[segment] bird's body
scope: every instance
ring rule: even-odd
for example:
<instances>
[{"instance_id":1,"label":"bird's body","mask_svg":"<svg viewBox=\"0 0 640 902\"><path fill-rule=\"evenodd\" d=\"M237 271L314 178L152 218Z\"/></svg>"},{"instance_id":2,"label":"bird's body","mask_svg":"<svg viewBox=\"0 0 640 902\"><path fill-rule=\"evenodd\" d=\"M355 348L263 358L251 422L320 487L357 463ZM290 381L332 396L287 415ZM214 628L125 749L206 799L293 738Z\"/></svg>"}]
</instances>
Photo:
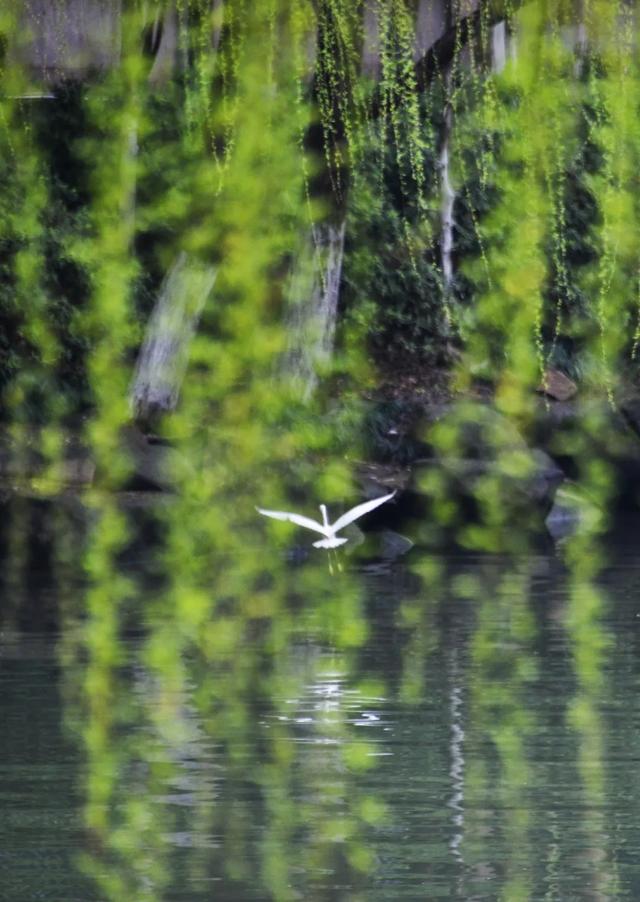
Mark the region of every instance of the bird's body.
<instances>
[{"instance_id":1,"label":"bird's body","mask_svg":"<svg viewBox=\"0 0 640 902\"><path fill-rule=\"evenodd\" d=\"M295 524L322 534L324 538L313 543L313 547L331 549L346 543L348 539L336 536L338 532L357 519L389 500L395 495L395 491L389 494L358 505L346 512L332 524L329 523L326 506L322 503L320 506L323 522L321 523L305 516L290 512L274 511L256 508L259 513L272 518L295 523Z\"/></svg>"}]
</instances>

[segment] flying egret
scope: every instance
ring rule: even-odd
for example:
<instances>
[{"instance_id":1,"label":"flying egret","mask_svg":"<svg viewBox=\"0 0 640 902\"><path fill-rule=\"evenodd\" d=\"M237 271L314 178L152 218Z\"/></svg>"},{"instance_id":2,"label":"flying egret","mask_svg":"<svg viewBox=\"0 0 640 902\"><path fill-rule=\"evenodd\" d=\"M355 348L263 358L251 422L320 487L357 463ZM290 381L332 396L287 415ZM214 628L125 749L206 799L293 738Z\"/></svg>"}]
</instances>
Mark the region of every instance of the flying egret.
<instances>
[{"instance_id":1,"label":"flying egret","mask_svg":"<svg viewBox=\"0 0 640 902\"><path fill-rule=\"evenodd\" d=\"M279 520L288 521L322 534L325 538L313 543L313 547L331 549L339 546L347 542L347 538L340 538L335 534L365 514L381 505L392 498L396 494L395 490L389 494L360 504L345 513L332 524L328 522L327 510L324 504L319 505L322 514L323 524L305 516L289 512L275 511L258 508L255 509L263 515Z\"/></svg>"}]
</instances>

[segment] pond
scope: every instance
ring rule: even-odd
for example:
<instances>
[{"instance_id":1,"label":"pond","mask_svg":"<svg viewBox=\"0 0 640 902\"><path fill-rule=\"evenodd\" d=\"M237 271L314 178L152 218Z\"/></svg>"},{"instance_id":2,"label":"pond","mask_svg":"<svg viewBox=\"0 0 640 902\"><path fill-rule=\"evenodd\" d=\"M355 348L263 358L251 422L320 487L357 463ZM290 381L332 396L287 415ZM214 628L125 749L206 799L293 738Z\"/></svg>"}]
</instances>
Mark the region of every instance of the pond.
<instances>
[{"instance_id":1,"label":"pond","mask_svg":"<svg viewBox=\"0 0 640 902\"><path fill-rule=\"evenodd\" d=\"M475 555L414 548L398 561L340 559L330 571L326 554L279 561L237 601L232 590L253 566L239 558L216 574L214 599L192 565L168 576L161 540L127 538L105 565L98 534L83 547L83 575L72 554L54 559L44 538L52 516L72 530L70 513L31 502L20 505L40 527L32 533L30 561L5 558L0 643L0 898L10 900L136 900L443 899L504 900L637 899L640 894L638 787L640 568L630 540L634 523L607 548L587 548L575 562L551 544L517 556ZM247 561L265 558L266 548L255 544L245 550Z\"/></svg>"}]
</instances>

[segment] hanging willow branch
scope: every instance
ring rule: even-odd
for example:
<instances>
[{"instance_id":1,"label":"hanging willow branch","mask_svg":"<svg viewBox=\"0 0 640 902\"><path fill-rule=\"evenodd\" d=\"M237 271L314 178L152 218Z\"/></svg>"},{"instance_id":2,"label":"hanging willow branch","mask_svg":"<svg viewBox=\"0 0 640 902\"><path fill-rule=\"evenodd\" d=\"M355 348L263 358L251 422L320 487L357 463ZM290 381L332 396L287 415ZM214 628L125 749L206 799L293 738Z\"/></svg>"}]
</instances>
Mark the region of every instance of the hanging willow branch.
<instances>
[{"instance_id":1,"label":"hanging willow branch","mask_svg":"<svg viewBox=\"0 0 640 902\"><path fill-rule=\"evenodd\" d=\"M457 20L415 63L413 79L418 92L424 91L435 78L450 65L462 48L475 41L480 41L483 31L492 25L504 19L509 19L522 4L524 0L482 0L475 11ZM383 91L379 88L371 102L370 115L375 118L381 114L384 106Z\"/></svg>"}]
</instances>

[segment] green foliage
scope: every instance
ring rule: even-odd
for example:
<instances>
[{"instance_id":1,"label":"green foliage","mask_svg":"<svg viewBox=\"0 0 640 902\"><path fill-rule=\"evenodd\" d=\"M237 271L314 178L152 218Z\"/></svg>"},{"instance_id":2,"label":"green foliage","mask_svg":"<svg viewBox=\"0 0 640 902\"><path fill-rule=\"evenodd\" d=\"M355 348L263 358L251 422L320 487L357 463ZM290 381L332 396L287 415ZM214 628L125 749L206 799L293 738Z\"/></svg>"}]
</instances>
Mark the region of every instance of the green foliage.
<instances>
[{"instance_id":1,"label":"green foliage","mask_svg":"<svg viewBox=\"0 0 640 902\"><path fill-rule=\"evenodd\" d=\"M373 353L379 362L404 357L418 363L442 363L448 356L447 341L451 334L443 300L443 286L438 257L438 242L433 237L437 232L438 187L435 152L424 153L420 175L408 194L406 176L407 160L398 160L393 131L382 131L363 154L351 192L347 228L347 242L343 283L345 308L361 325ZM435 127L422 110L424 130ZM431 212L425 216L429 196Z\"/></svg>"},{"instance_id":2,"label":"green foliage","mask_svg":"<svg viewBox=\"0 0 640 902\"><path fill-rule=\"evenodd\" d=\"M186 421L217 422L235 402L247 418L268 410L269 434L284 422L291 431L308 416L286 392L267 405L264 397L287 341L282 329L288 273L313 221L348 216L337 368L347 376L343 383L327 381L316 403L331 404L352 373L370 386L362 364L365 349L388 371L448 366L458 357L461 385L481 377L496 387L500 405L512 412L524 407L549 363L610 389L637 349L638 263L631 230L620 225L638 217L632 180L639 154L632 107L638 67L627 63L634 24L612 1L600 4L609 40L598 46L592 36L596 21L586 16L582 44L567 45L571 9L535 3L505 11L515 47L503 73L490 72L492 12L484 4L473 36L454 29L451 56L434 67L420 94L414 56L415 9L403 0L379 0L374 9L378 25L380 81L376 86L362 78L363 4L329 0L312 6L299 0L273 1L252 12L242 0L221 5L185 0L176 6L178 66L159 80L155 68L160 8L127 9L121 64L55 87L53 100L16 101L32 87L33 74L17 63L6 70L8 96L3 100L2 169L4 228L1 247L0 304L5 352L0 363L6 415L17 409L40 421L92 410L96 435L105 440L105 460L113 461L120 428L131 418L126 394L145 325L166 272L181 251L218 270L214 301L203 314L187 388L198 403L166 426L172 434L190 430ZM445 287L442 256L443 149L449 150L449 179L454 189L454 279ZM16 39L17 19L4 19L7 40ZM324 147L313 144L320 125ZM258 442L259 428L244 443Z\"/></svg>"},{"instance_id":3,"label":"green foliage","mask_svg":"<svg viewBox=\"0 0 640 902\"><path fill-rule=\"evenodd\" d=\"M596 4L609 38L597 48L589 42L595 14L586 15L584 43L569 49L562 31L572 21L570 8L529 4L521 13L505 8L516 51L501 76L488 71L492 21L488 5L483 5L474 41L455 33L452 56L420 95L414 61L415 10L404 0L379 0L374 9L378 29L380 85L368 84L360 75L363 35L363 4L326 0L314 6L295 1L265 4L260 21L264 51L262 84L288 98L291 129L304 185L294 204L307 204L310 218L326 215L310 205L310 186L331 185L333 195L320 198L326 208L348 209L343 305L379 361L404 356L429 364L448 361L453 344L469 345L471 371L497 378L504 362L513 359L514 316L523 323L518 343L529 381L549 362L575 374L594 371L598 356L610 382L619 354L635 354L628 340L638 281L633 249L615 232L622 216L635 217L630 187L637 152L631 102L637 73L626 61L635 26L629 15L616 18L614 0ZM123 360L133 361L143 324L178 245L212 264L221 261L222 247L215 235L225 214L224 187L234 159L251 22L243 0L212 6L198 0L183 0L176 7L179 68L164 82L152 74L161 33L157 29L159 9L129 11L124 63L118 72L88 73L82 82L56 86L53 100L17 101L32 88L30 74L14 65L6 74L8 98L4 100L3 203L6 209L0 290L5 353L0 364L0 383L7 385L39 359L76 410L97 402L92 371L102 336L121 321ZM454 282L444 290L441 254L442 177L438 165L448 117L452 121L450 177L455 189ZM308 105L311 77L326 159L311 162L307 150L317 114ZM279 277L295 249L283 242L271 265ZM101 307L102 263L119 271ZM124 203L136 211L122 220L116 251L111 220ZM291 59L276 60L278 42L289 29ZM3 26L9 42L16 37L19 21L7 13ZM211 334L224 327L219 310L204 317ZM267 119L260 140L278 135L278 123ZM85 252L101 233L105 243L91 261ZM117 102L120 111L109 124L103 117ZM309 36L318 39L315 61L308 51ZM111 142L113 154L108 166L101 150ZM522 207L529 231L523 242ZM614 321L625 325L615 339ZM601 346L594 356L594 331Z\"/></svg>"}]
</instances>

